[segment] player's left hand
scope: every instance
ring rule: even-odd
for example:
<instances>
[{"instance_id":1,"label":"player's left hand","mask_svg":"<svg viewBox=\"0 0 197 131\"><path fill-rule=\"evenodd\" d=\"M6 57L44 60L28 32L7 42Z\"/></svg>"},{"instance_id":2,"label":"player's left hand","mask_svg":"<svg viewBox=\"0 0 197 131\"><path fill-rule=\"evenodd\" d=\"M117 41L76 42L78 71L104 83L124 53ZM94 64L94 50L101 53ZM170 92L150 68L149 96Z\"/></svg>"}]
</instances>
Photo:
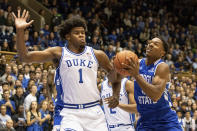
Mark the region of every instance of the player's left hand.
<instances>
[{"instance_id":1,"label":"player's left hand","mask_svg":"<svg viewBox=\"0 0 197 131\"><path fill-rule=\"evenodd\" d=\"M126 67L125 71L126 69L130 74L130 75L134 77L138 75L139 75L139 61L137 61L130 57L126 57L127 60L129 64L122 63L122 65Z\"/></svg>"},{"instance_id":2,"label":"player's left hand","mask_svg":"<svg viewBox=\"0 0 197 131\"><path fill-rule=\"evenodd\" d=\"M105 102L107 103L109 108L114 108L118 106L119 104L119 97L117 96L110 96L112 97L105 98Z\"/></svg>"}]
</instances>

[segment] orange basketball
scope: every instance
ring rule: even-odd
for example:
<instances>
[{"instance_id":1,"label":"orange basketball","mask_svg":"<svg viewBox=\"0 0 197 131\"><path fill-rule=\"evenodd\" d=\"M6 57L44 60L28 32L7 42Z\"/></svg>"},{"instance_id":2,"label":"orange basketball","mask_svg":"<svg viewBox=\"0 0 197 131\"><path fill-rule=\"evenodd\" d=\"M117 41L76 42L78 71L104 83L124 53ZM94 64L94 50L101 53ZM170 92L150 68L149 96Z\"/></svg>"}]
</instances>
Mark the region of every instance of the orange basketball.
<instances>
[{"instance_id":1,"label":"orange basketball","mask_svg":"<svg viewBox=\"0 0 197 131\"><path fill-rule=\"evenodd\" d=\"M138 61L138 57L134 52L127 50L123 50L125 51L118 52L115 57L113 61L115 68L115 70L119 73L124 76L129 76L132 74L128 74L130 73L126 70L127 68L127 67L121 64L123 63L128 65L129 63L129 62L126 58L126 57L130 58L130 57L134 59L132 60ZM126 69L124 70L121 69Z\"/></svg>"}]
</instances>

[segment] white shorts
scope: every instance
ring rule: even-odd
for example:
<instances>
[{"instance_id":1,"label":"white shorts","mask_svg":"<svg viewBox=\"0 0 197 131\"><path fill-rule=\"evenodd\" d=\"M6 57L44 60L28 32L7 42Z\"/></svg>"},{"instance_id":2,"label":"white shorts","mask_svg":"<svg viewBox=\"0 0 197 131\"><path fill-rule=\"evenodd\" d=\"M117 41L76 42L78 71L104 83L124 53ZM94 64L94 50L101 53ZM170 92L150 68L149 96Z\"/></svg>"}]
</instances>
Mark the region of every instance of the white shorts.
<instances>
[{"instance_id":1,"label":"white shorts","mask_svg":"<svg viewBox=\"0 0 197 131\"><path fill-rule=\"evenodd\" d=\"M60 131L108 131L105 117L103 112L100 106L98 105L93 107L82 109L73 109L63 108L60 114L63 118L61 122L60 129Z\"/></svg>"},{"instance_id":2,"label":"white shorts","mask_svg":"<svg viewBox=\"0 0 197 131\"><path fill-rule=\"evenodd\" d=\"M135 128L132 126L118 126L120 127L110 128L109 127L109 131L135 131Z\"/></svg>"},{"instance_id":3,"label":"white shorts","mask_svg":"<svg viewBox=\"0 0 197 131\"><path fill-rule=\"evenodd\" d=\"M52 131L60 131L60 125L57 125L53 126L53 127Z\"/></svg>"}]
</instances>

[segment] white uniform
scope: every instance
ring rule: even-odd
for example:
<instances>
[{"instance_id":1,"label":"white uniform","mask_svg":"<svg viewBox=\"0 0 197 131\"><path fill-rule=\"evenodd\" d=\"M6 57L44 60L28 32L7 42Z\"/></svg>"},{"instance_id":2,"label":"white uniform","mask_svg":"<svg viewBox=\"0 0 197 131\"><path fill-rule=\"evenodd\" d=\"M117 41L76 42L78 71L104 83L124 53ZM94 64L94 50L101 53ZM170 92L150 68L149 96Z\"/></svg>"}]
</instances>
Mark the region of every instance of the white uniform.
<instances>
[{"instance_id":1,"label":"white uniform","mask_svg":"<svg viewBox=\"0 0 197 131\"><path fill-rule=\"evenodd\" d=\"M134 123L134 118L135 120L134 114L129 113L125 111L118 107L112 109L107 106L109 105L104 102L105 97L106 98L112 96L112 87L108 85L108 80L106 80L102 82L101 89L101 97L103 102L103 106L105 114L105 116L107 120L108 128L112 131L133 131L135 130L133 125ZM121 80L120 98L120 103L125 104L129 104L129 101L127 93L125 87L126 81L129 79L125 78Z\"/></svg>"},{"instance_id":2,"label":"white uniform","mask_svg":"<svg viewBox=\"0 0 197 131\"><path fill-rule=\"evenodd\" d=\"M62 48L62 55L59 66L56 71L56 75L59 79L57 79L56 83L57 95L57 99L56 106L61 109L59 114L63 117L61 122L60 131L70 130L83 131L107 131L107 126L104 114L101 109L99 105L99 98L100 100L99 92L97 88L97 75L98 63L93 50L91 47L86 46L83 52L79 54L76 54L72 52L65 47Z\"/></svg>"}]
</instances>

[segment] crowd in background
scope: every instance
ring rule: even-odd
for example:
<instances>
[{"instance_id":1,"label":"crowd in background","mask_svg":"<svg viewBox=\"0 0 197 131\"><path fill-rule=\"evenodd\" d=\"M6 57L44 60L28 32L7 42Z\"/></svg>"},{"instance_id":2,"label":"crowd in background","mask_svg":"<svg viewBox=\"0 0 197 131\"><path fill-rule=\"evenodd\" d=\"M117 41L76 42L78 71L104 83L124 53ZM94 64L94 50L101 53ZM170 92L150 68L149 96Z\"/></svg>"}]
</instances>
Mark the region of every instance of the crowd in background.
<instances>
[{"instance_id":1,"label":"crowd in background","mask_svg":"<svg viewBox=\"0 0 197 131\"><path fill-rule=\"evenodd\" d=\"M145 49L147 41L156 35L160 34L163 39L169 43L169 51L166 56L165 61L170 66L171 72L171 86L169 90L172 100L172 108L176 110L182 124L185 128L197 129L197 107L196 102L197 98L196 79L195 75L178 79L177 72L188 72L197 73L197 34L193 33L191 25L197 26L197 9L194 7L187 8L187 6L177 7L172 1L166 0L124 0L120 1L116 0L88 0L84 1L80 0L37 0L51 11L53 15L50 26L44 18L42 19L43 27L39 32L35 31L33 26L29 27L25 32L25 43L29 51L36 50L43 50L49 47L60 46L65 46L66 41L60 37L58 27L65 19L77 15L84 17L87 23L88 28L86 41L88 45L95 49L99 49L104 51L110 59L118 52L126 49L135 52L140 58L145 56ZM52 79L47 79L53 76L55 69L54 65L46 67L42 64L37 65L20 63L16 62L17 56L7 64L5 55L1 54L0 57L0 105L0 124L2 128L14 128L17 130L25 130L24 127L33 128L51 129L53 113L55 102L56 93L53 88ZM0 51L9 51L16 52L16 34L14 26L14 22L11 15L13 9L6 0L0 3ZM99 69L97 83L102 82L106 73ZM45 16L45 11L40 9L39 14Z\"/></svg>"}]
</instances>

